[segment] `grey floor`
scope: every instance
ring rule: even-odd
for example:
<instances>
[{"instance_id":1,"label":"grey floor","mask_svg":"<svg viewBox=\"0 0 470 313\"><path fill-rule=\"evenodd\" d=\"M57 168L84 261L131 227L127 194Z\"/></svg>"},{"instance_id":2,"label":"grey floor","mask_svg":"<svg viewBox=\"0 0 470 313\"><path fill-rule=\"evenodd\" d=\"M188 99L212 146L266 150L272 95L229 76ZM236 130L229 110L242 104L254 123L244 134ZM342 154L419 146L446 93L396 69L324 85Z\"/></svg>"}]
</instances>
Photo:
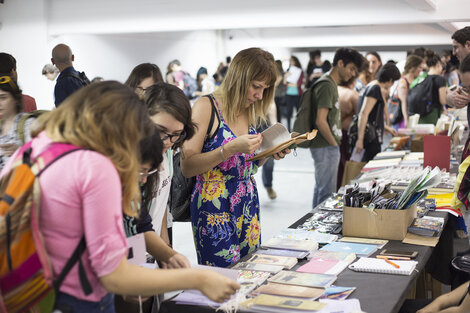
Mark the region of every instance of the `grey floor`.
<instances>
[{"instance_id":1,"label":"grey floor","mask_svg":"<svg viewBox=\"0 0 470 313\"><path fill-rule=\"evenodd\" d=\"M260 215L262 240L266 240L279 233L281 229L286 228L311 210L312 203L314 179L313 162L309 150L305 149L297 149L296 156L292 153L282 160L275 161L274 172L273 187L277 194L276 200L270 200L262 183L261 174L261 168L255 176L258 188L261 210ZM175 222L173 226L173 246L175 250L185 255L193 264L197 262L190 223Z\"/></svg>"}]
</instances>

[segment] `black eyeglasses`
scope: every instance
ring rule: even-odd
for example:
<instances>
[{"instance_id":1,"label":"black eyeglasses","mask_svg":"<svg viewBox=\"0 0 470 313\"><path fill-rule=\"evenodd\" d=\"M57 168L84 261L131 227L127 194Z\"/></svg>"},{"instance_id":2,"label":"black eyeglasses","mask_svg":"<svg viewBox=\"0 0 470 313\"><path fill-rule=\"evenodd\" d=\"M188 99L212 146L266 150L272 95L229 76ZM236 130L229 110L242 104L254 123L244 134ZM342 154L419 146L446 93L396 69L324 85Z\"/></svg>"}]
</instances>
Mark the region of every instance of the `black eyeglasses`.
<instances>
[{"instance_id":1,"label":"black eyeglasses","mask_svg":"<svg viewBox=\"0 0 470 313\"><path fill-rule=\"evenodd\" d=\"M186 137L186 133L185 130L182 131L178 134L170 134L166 132L163 130L159 129L160 133L160 137L162 141L169 139L172 144L173 142L173 144L182 142L185 138Z\"/></svg>"}]
</instances>

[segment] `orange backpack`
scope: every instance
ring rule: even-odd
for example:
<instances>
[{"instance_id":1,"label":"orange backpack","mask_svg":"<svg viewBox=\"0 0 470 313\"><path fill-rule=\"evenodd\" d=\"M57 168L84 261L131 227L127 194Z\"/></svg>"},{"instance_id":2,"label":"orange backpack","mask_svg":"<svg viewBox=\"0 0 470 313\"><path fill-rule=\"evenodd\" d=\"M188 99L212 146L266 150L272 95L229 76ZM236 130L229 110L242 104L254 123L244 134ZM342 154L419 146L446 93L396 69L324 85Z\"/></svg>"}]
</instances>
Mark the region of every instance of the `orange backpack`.
<instances>
[{"instance_id":1,"label":"orange backpack","mask_svg":"<svg viewBox=\"0 0 470 313\"><path fill-rule=\"evenodd\" d=\"M34 160L31 159L31 141L20 148L19 152L8 173L0 179L0 312L14 313L19 312L52 312L54 307L55 295L65 277L74 265L78 262L80 279L85 294L90 294L92 290L85 273L80 257L86 249L86 244L84 236L56 280L52 281L53 274L51 264L44 246L44 241L38 225L39 217L40 190L39 177L53 162L70 153L82 149L74 145L62 143L55 143Z\"/></svg>"}]
</instances>

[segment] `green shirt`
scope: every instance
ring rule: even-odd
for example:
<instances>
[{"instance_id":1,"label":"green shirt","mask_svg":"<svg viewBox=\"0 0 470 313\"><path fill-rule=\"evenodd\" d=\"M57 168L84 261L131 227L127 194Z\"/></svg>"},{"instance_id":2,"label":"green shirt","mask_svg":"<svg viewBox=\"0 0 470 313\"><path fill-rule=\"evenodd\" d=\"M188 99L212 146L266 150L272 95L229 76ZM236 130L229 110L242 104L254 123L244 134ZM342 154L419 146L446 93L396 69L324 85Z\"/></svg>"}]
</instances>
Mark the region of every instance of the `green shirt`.
<instances>
[{"instance_id":1,"label":"green shirt","mask_svg":"<svg viewBox=\"0 0 470 313\"><path fill-rule=\"evenodd\" d=\"M329 111L327 116L327 120L330 130L338 145L340 145L342 137L340 108L339 103L338 89L336 84L328 74L324 74L320 79L326 81L317 84L313 89L312 98L312 110L316 117L318 108L327 108ZM320 148L330 146L326 139L322 135L320 131L318 131L316 138L312 141L311 148ZM315 129L317 129L315 118L313 122Z\"/></svg>"}]
</instances>

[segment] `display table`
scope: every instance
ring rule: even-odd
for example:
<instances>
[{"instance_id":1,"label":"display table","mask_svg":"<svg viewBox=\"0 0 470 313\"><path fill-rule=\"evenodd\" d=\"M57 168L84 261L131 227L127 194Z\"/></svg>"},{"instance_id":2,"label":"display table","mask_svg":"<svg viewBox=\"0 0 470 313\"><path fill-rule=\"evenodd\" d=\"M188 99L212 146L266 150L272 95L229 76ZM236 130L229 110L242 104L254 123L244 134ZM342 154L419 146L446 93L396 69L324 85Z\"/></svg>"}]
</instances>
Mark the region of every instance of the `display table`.
<instances>
[{"instance_id":1,"label":"display table","mask_svg":"<svg viewBox=\"0 0 470 313\"><path fill-rule=\"evenodd\" d=\"M372 273L356 272L346 269L338 275L335 285L340 286L353 286L358 288L350 295L350 298L356 298L360 300L362 310L368 312L397 313L416 282L419 275L424 269L436 279L446 284L450 284L450 261L453 256L453 248L452 237L455 227L455 223L452 218L448 219L448 213L438 212L432 212L432 216L444 217L446 223L439 242L435 248L423 246L404 244L400 241L389 241L384 248L389 249L411 251L418 251L418 264L414 273L409 276ZM188 305L178 305L174 302L169 300L162 303L160 312L164 313L169 312L215 312L215 309L207 307ZM289 228L295 228L309 218L314 213L308 213L293 224ZM304 260L295 265L294 270L308 261ZM380 250L377 250L372 256L378 254ZM246 256L243 260L247 259L251 256ZM250 312L245 310L240 312Z\"/></svg>"}]
</instances>

